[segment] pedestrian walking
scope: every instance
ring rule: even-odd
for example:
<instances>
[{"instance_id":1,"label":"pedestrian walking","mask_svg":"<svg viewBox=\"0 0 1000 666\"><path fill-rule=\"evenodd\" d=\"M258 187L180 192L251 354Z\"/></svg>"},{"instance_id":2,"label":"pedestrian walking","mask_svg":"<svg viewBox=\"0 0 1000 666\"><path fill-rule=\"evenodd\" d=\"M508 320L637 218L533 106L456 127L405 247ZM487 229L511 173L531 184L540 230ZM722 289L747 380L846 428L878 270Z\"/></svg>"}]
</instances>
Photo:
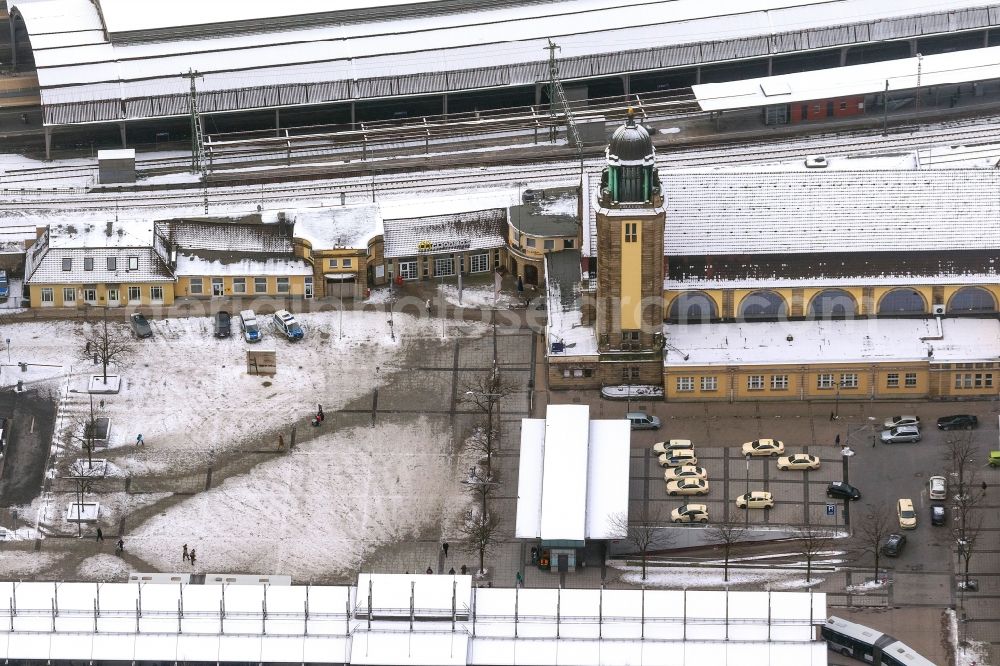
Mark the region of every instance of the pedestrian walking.
<instances>
[{"instance_id":1,"label":"pedestrian walking","mask_svg":"<svg viewBox=\"0 0 1000 666\"><path fill-rule=\"evenodd\" d=\"M516 587L520 588L521 587L523 586L523 577L520 571L519 570L516 574Z\"/></svg>"},{"instance_id":2,"label":"pedestrian walking","mask_svg":"<svg viewBox=\"0 0 1000 666\"><path fill-rule=\"evenodd\" d=\"M982 491L984 492L987 490L988 486L987 482L984 480L981 485Z\"/></svg>"},{"instance_id":3,"label":"pedestrian walking","mask_svg":"<svg viewBox=\"0 0 1000 666\"><path fill-rule=\"evenodd\" d=\"M466 575L467 573L467 566L463 564L460 569L462 575Z\"/></svg>"},{"instance_id":4,"label":"pedestrian walking","mask_svg":"<svg viewBox=\"0 0 1000 666\"><path fill-rule=\"evenodd\" d=\"M830 417L830 421L832 422L835 418L835 413L832 411L831 410Z\"/></svg>"},{"instance_id":5,"label":"pedestrian walking","mask_svg":"<svg viewBox=\"0 0 1000 666\"><path fill-rule=\"evenodd\" d=\"M97 528L96 537L96 541L100 542L104 540L102 529L99 527Z\"/></svg>"},{"instance_id":6,"label":"pedestrian walking","mask_svg":"<svg viewBox=\"0 0 1000 666\"><path fill-rule=\"evenodd\" d=\"M136 445L139 446L144 446L145 444L143 439L143 435L141 433L137 435L136 440Z\"/></svg>"},{"instance_id":7,"label":"pedestrian walking","mask_svg":"<svg viewBox=\"0 0 1000 666\"><path fill-rule=\"evenodd\" d=\"M450 574L448 575L455 575L456 573L454 567L451 567L448 573Z\"/></svg>"},{"instance_id":8,"label":"pedestrian walking","mask_svg":"<svg viewBox=\"0 0 1000 666\"><path fill-rule=\"evenodd\" d=\"M123 539L120 538L117 543L116 546L116 553L120 555L121 554L123 553L124 549L124 544Z\"/></svg>"},{"instance_id":9,"label":"pedestrian walking","mask_svg":"<svg viewBox=\"0 0 1000 666\"><path fill-rule=\"evenodd\" d=\"M184 543L183 547L182 558L183 561L188 561L190 557L189 554L188 549L188 545Z\"/></svg>"},{"instance_id":10,"label":"pedestrian walking","mask_svg":"<svg viewBox=\"0 0 1000 666\"><path fill-rule=\"evenodd\" d=\"M190 551L190 563L193 567L195 565L196 557L196 552L194 548L193 547Z\"/></svg>"},{"instance_id":11,"label":"pedestrian walking","mask_svg":"<svg viewBox=\"0 0 1000 666\"><path fill-rule=\"evenodd\" d=\"M431 301L432 300L428 299L425 302L425 308L428 315L430 315L431 311Z\"/></svg>"},{"instance_id":12,"label":"pedestrian walking","mask_svg":"<svg viewBox=\"0 0 1000 666\"><path fill-rule=\"evenodd\" d=\"M443 544L442 542L442 549L444 553L445 558L446 557L448 556L449 544L448 542L444 542Z\"/></svg>"},{"instance_id":13,"label":"pedestrian walking","mask_svg":"<svg viewBox=\"0 0 1000 666\"><path fill-rule=\"evenodd\" d=\"M876 434L873 435L872 444L872 448L875 448L880 437Z\"/></svg>"},{"instance_id":14,"label":"pedestrian walking","mask_svg":"<svg viewBox=\"0 0 1000 666\"><path fill-rule=\"evenodd\" d=\"M319 406L318 404L317 416L318 420L322 423L325 419L325 415L321 403Z\"/></svg>"},{"instance_id":15,"label":"pedestrian walking","mask_svg":"<svg viewBox=\"0 0 1000 666\"><path fill-rule=\"evenodd\" d=\"M835 443L838 447L840 445L841 439L840 434L838 433L835 438Z\"/></svg>"},{"instance_id":16,"label":"pedestrian walking","mask_svg":"<svg viewBox=\"0 0 1000 666\"><path fill-rule=\"evenodd\" d=\"M429 565L428 568L426 570L426 574L433 574L433 571L431 567Z\"/></svg>"}]
</instances>

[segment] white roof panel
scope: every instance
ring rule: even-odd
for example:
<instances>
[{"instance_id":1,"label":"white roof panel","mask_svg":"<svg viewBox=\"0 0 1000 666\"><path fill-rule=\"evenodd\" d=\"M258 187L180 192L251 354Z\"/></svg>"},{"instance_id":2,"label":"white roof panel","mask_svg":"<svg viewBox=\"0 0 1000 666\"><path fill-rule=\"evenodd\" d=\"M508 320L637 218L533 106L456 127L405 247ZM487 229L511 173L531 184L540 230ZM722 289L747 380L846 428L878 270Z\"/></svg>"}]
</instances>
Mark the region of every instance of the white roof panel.
<instances>
[{"instance_id":1,"label":"white roof panel","mask_svg":"<svg viewBox=\"0 0 1000 666\"><path fill-rule=\"evenodd\" d=\"M620 517L627 521L629 492L630 424L628 420L590 420L587 498L587 539L616 539L626 537Z\"/></svg>"},{"instance_id":2,"label":"white roof panel","mask_svg":"<svg viewBox=\"0 0 1000 666\"><path fill-rule=\"evenodd\" d=\"M585 405L549 405L546 413L540 536L546 540L584 540L586 534L587 476L589 424L589 407Z\"/></svg>"},{"instance_id":3,"label":"white roof panel","mask_svg":"<svg viewBox=\"0 0 1000 666\"><path fill-rule=\"evenodd\" d=\"M541 531L541 508L544 455L545 419L522 419L518 482L517 508L515 534L516 538L539 538Z\"/></svg>"}]
</instances>

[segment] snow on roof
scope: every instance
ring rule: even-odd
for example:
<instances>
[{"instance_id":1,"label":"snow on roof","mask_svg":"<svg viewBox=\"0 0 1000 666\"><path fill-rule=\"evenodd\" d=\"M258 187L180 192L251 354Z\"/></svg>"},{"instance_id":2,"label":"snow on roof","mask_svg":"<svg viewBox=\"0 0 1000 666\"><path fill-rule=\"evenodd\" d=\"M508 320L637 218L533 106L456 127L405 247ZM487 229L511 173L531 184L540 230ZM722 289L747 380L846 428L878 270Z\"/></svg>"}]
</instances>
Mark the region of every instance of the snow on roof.
<instances>
[{"instance_id":1,"label":"snow on roof","mask_svg":"<svg viewBox=\"0 0 1000 666\"><path fill-rule=\"evenodd\" d=\"M779 364L826 363L904 361L931 360L935 362L951 362L996 361L1000 356L1000 322L994 319L948 318L942 320L943 340L922 340L939 335L935 319L917 319L873 318L871 319L702 324L698 325L664 325L664 332L669 345L682 353L665 352L664 366L673 370L708 365L736 365L745 366Z\"/></svg>"},{"instance_id":2,"label":"snow on roof","mask_svg":"<svg viewBox=\"0 0 1000 666\"><path fill-rule=\"evenodd\" d=\"M370 240L384 232L380 207L376 203L363 205L297 209L294 214L294 236L308 241L314 250L341 248L367 249Z\"/></svg>"},{"instance_id":3,"label":"snow on roof","mask_svg":"<svg viewBox=\"0 0 1000 666\"><path fill-rule=\"evenodd\" d=\"M563 354L573 356L594 355L598 353L596 334L593 326L583 326L580 257L580 250L565 250L545 254L545 274L547 317L546 329L547 337L546 353L552 358ZM565 352L552 352L552 343L564 344Z\"/></svg>"},{"instance_id":4,"label":"snow on roof","mask_svg":"<svg viewBox=\"0 0 1000 666\"><path fill-rule=\"evenodd\" d=\"M468 645L470 638L468 634L444 631L436 634L402 632L391 630L383 631L370 631L360 630L353 635L350 664L385 664L441 666L467 664Z\"/></svg>"},{"instance_id":5,"label":"snow on roof","mask_svg":"<svg viewBox=\"0 0 1000 666\"><path fill-rule=\"evenodd\" d=\"M1000 201L994 194L1000 187L1000 172L993 170L908 170L848 172L676 172L663 177L667 200L664 251L666 256L846 252L897 252L901 249L934 251L995 248L1000 232Z\"/></svg>"},{"instance_id":6,"label":"snow on roof","mask_svg":"<svg viewBox=\"0 0 1000 666\"><path fill-rule=\"evenodd\" d=\"M292 256L244 256L237 252L199 252L185 253L179 252L176 256L176 265L173 272L178 276L310 276L314 274L312 268L305 260Z\"/></svg>"},{"instance_id":7,"label":"snow on roof","mask_svg":"<svg viewBox=\"0 0 1000 666\"><path fill-rule=\"evenodd\" d=\"M228 251L234 253L291 253L293 249L291 225L278 223L274 224L266 224L258 222L224 222L200 220L173 220L155 223L157 232L179 249L193 250Z\"/></svg>"},{"instance_id":8,"label":"snow on roof","mask_svg":"<svg viewBox=\"0 0 1000 666\"><path fill-rule=\"evenodd\" d=\"M122 222L87 223L52 224L49 228L49 246L53 248L100 248L123 247L151 247L153 240L153 222L144 220L120 221Z\"/></svg>"},{"instance_id":9,"label":"snow on roof","mask_svg":"<svg viewBox=\"0 0 1000 666\"><path fill-rule=\"evenodd\" d=\"M98 150L98 161L109 160L135 159L135 149L117 149L113 150Z\"/></svg>"},{"instance_id":10,"label":"snow on roof","mask_svg":"<svg viewBox=\"0 0 1000 666\"><path fill-rule=\"evenodd\" d=\"M570 540L583 541L586 536L586 523L588 468L589 405L548 405L546 416L540 534L541 538L547 540Z\"/></svg>"},{"instance_id":11,"label":"snow on roof","mask_svg":"<svg viewBox=\"0 0 1000 666\"><path fill-rule=\"evenodd\" d=\"M491 209L471 212L413 218L384 220L384 258L412 257L420 254L450 254L456 252L497 248L505 245L506 209Z\"/></svg>"},{"instance_id":12,"label":"snow on roof","mask_svg":"<svg viewBox=\"0 0 1000 666\"><path fill-rule=\"evenodd\" d=\"M50 247L39 256L30 254L26 265L25 284L78 284L156 282L173 282L173 276L161 257L150 247L95 248L91 249ZM130 270L129 263L131 259L135 259L137 268ZM85 270L89 264L92 270Z\"/></svg>"},{"instance_id":13,"label":"snow on roof","mask_svg":"<svg viewBox=\"0 0 1000 666\"><path fill-rule=\"evenodd\" d=\"M519 465L515 537L520 538L537 538L540 533L542 485L544 454L545 419L521 419L521 439Z\"/></svg>"},{"instance_id":14,"label":"snow on roof","mask_svg":"<svg viewBox=\"0 0 1000 666\"><path fill-rule=\"evenodd\" d=\"M356 612L368 614L368 594L371 593L371 616L410 616L411 610L418 616L451 616L454 598L456 612L463 615L469 612L472 604L471 593L471 576L455 575L427 575L423 573L407 574L376 574L360 573L358 579L358 588L361 593L358 598Z\"/></svg>"},{"instance_id":15,"label":"snow on roof","mask_svg":"<svg viewBox=\"0 0 1000 666\"><path fill-rule=\"evenodd\" d=\"M713 111L792 103L853 95L883 93L888 83L889 92L916 88L987 80L1000 78L1000 47L989 47L924 56L737 81L696 85L692 89L703 111Z\"/></svg>"},{"instance_id":16,"label":"snow on roof","mask_svg":"<svg viewBox=\"0 0 1000 666\"><path fill-rule=\"evenodd\" d=\"M591 420L589 428L589 445L586 524L588 537L594 539L609 539L624 538L626 534L622 527L621 519L628 516L629 487L621 480L629 478L630 438L630 422L625 419L611 420Z\"/></svg>"}]
</instances>

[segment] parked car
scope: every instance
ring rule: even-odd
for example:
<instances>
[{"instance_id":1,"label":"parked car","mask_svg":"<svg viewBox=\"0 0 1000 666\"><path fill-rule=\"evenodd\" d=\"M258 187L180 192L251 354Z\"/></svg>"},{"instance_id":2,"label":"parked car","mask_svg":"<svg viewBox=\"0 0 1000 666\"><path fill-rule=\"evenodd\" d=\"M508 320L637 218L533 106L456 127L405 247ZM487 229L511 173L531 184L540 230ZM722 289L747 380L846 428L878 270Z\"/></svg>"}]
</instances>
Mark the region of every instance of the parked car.
<instances>
[{"instance_id":1,"label":"parked car","mask_svg":"<svg viewBox=\"0 0 1000 666\"><path fill-rule=\"evenodd\" d=\"M919 442L921 439L921 434L918 427L913 426L898 426L881 432L880 439L884 444L901 443L908 443Z\"/></svg>"},{"instance_id":2,"label":"parked car","mask_svg":"<svg viewBox=\"0 0 1000 666\"><path fill-rule=\"evenodd\" d=\"M672 440L658 442L653 445L652 450L654 455L658 455L670 452L676 450L681 450L694 449L691 440L683 439L670 439Z\"/></svg>"},{"instance_id":3,"label":"parked car","mask_svg":"<svg viewBox=\"0 0 1000 666\"><path fill-rule=\"evenodd\" d=\"M247 342L259 342L262 338L262 333L257 322L256 316L253 310L245 310L240 312L240 320L244 337Z\"/></svg>"},{"instance_id":4,"label":"parked car","mask_svg":"<svg viewBox=\"0 0 1000 666\"><path fill-rule=\"evenodd\" d=\"M687 504L675 509L671 513L671 518L674 523L689 523L693 522L706 523L709 521L709 516L707 506L702 504Z\"/></svg>"},{"instance_id":5,"label":"parked car","mask_svg":"<svg viewBox=\"0 0 1000 666\"><path fill-rule=\"evenodd\" d=\"M764 509L771 509L774 505L774 500L771 492L761 491L752 491L749 493L741 495L736 498L736 504L737 508Z\"/></svg>"},{"instance_id":6,"label":"parked car","mask_svg":"<svg viewBox=\"0 0 1000 666\"><path fill-rule=\"evenodd\" d=\"M897 514L899 525L901 529L915 529L917 526L917 519L912 500L906 498L902 498L897 501Z\"/></svg>"},{"instance_id":7,"label":"parked car","mask_svg":"<svg viewBox=\"0 0 1000 666\"><path fill-rule=\"evenodd\" d=\"M808 155L805 160L805 166L808 168L825 168L829 165L826 157L822 155Z\"/></svg>"},{"instance_id":8,"label":"parked car","mask_svg":"<svg viewBox=\"0 0 1000 666\"><path fill-rule=\"evenodd\" d=\"M883 555L891 557L897 557L901 554L906 543L906 538L904 535L896 533L890 533L881 548Z\"/></svg>"},{"instance_id":9,"label":"parked car","mask_svg":"<svg viewBox=\"0 0 1000 666\"><path fill-rule=\"evenodd\" d=\"M669 481L674 479L687 478L694 478L707 479L707 471L702 467L690 465L683 465L683 466L667 469L664 474L664 480Z\"/></svg>"},{"instance_id":10,"label":"parked car","mask_svg":"<svg viewBox=\"0 0 1000 666\"><path fill-rule=\"evenodd\" d=\"M976 415L962 414L955 415L943 416L937 420L937 427L942 430L965 429L972 429L978 426L978 419Z\"/></svg>"},{"instance_id":11,"label":"parked car","mask_svg":"<svg viewBox=\"0 0 1000 666\"><path fill-rule=\"evenodd\" d=\"M778 456L784 453L784 446L783 442L773 439L760 439L742 444L742 453L745 457L747 455L756 456Z\"/></svg>"},{"instance_id":12,"label":"parked car","mask_svg":"<svg viewBox=\"0 0 1000 666\"><path fill-rule=\"evenodd\" d=\"M698 460L693 450L681 450L666 454L659 455L658 461L661 467L671 467L690 466L697 465Z\"/></svg>"},{"instance_id":13,"label":"parked car","mask_svg":"<svg viewBox=\"0 0 1000 666\"><path fill-rule=\"evenodd\" d=\"M709 493L709 485L707 479L691 478L686 478L672 480L666 483L666 491L668 495L704 495Z\"/></svg>"},{"instance_id":14,"label":"parked car","mask_svg":"<svg viewBox=\"0 0 1000 666\"><path fill-rule=\"evenodd\" d=\"M842 481L833 481L828 486L826 494L829 497L841 499L848 499L854 501L861 499L861 492L855 487Z\"/></svg>"},{"instance_id":15,"label":"parked car","mask_svg":"<svg viewBox=\"0 0 1000 666\"><path fill-rule=\"evenodd\" d=\"M899 426L911 425L919 427L921 424L919 417L914 415L898 415L896 416L891 416L884 421L884 428L889 429Z\"/></svg>"},{"instance_id":16,"label":"parked car","mask_svg":"<svg viewBox=\"0 0 1000 666\"><path fill-rule=\"evenodd\" d=\"M229 312L225 311L219 311L214 316L213 321L215 338L228 338L231 334L231 316Z\"/></svg>"},{"instance_id":17,"label":"parked car","mask_svg":"<svg viewBox=\"0 0 1000 666\"><path fill-rule=\"evenodd\" d=\"M943 476L931 476L928 483L929 489L929 498L932 500L942 500L946 499L947 493L947 479Z\"/></svg>"},{"instance_id":18,"label":"parked car","mask_svg":"<svg viewBox=\"0 0 1000 666\"><path fill-rule=\"evenodd\" d=\"M304 336L304 332L301 327L292 315L288 312L284 310L277 310L273 316L273 321L276 328L290 340L301 340Z\"/></svg>"},{"instance_id":19,"label":"parked car","mask_svg":"<svg viewBox=\"0 0 1000 666\"><path fill-rule=\"evenodd\" d=\"M817 456L801 453L779 458L777 462L777 468L780 470L804 469L811 470L817 470L820 466L820 460Z\"/></svg>"},{"instance_id":20,"label":"parked car","mask_svg":"<svg viewBox=\"0 0 1000 666\"><path fill-rule=\"evenodd\" d=\"M130 325L137 338L147 338L152 337L153 333L149 323L143 314L137 312L130 315Z\"/></svg>"},{"instance_id":21,"label":"parked car","mask_svg":"<svg viewBox=\"0 0 1000 666\"><path fill-rule=\"evenodd\" d=\"M660 419L654 415L650 415L641 411L629 412L625 417L630 421L632 430L659 429L661 424Z\"/></svg>"},{"instance_id":22,"label":"parked car","mask_svg":"<svg viewBox=\"0 0 1000 666\"><path fill-rule=\"evenodd\" d=\"M942 526L946 524L947 520L947 511L945 506L941 505L931 505L930 509L931 519L931 524L934 526Z\"/></svg>"}]
</instances>

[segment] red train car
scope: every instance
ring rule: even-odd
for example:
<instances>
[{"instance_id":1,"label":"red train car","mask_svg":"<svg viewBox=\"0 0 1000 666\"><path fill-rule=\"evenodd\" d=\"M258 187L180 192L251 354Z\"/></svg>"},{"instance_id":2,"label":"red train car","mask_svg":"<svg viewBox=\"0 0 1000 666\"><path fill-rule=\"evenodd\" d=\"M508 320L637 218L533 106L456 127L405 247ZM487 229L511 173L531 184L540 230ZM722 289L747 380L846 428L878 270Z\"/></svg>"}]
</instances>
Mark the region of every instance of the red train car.
<instances>
[{"instance_id":1,"label":"red train car","mask_svg":"<svg viewBox=\"0 0 1000 666\"><path fill-rule=\"evenodd\" d=\"M793 103L789 104L789 122L794 123L818 120L834 117L846 117L864 114L865 104L863 95L855 95L842 97Z\"/></svg>"}]
</instances>

